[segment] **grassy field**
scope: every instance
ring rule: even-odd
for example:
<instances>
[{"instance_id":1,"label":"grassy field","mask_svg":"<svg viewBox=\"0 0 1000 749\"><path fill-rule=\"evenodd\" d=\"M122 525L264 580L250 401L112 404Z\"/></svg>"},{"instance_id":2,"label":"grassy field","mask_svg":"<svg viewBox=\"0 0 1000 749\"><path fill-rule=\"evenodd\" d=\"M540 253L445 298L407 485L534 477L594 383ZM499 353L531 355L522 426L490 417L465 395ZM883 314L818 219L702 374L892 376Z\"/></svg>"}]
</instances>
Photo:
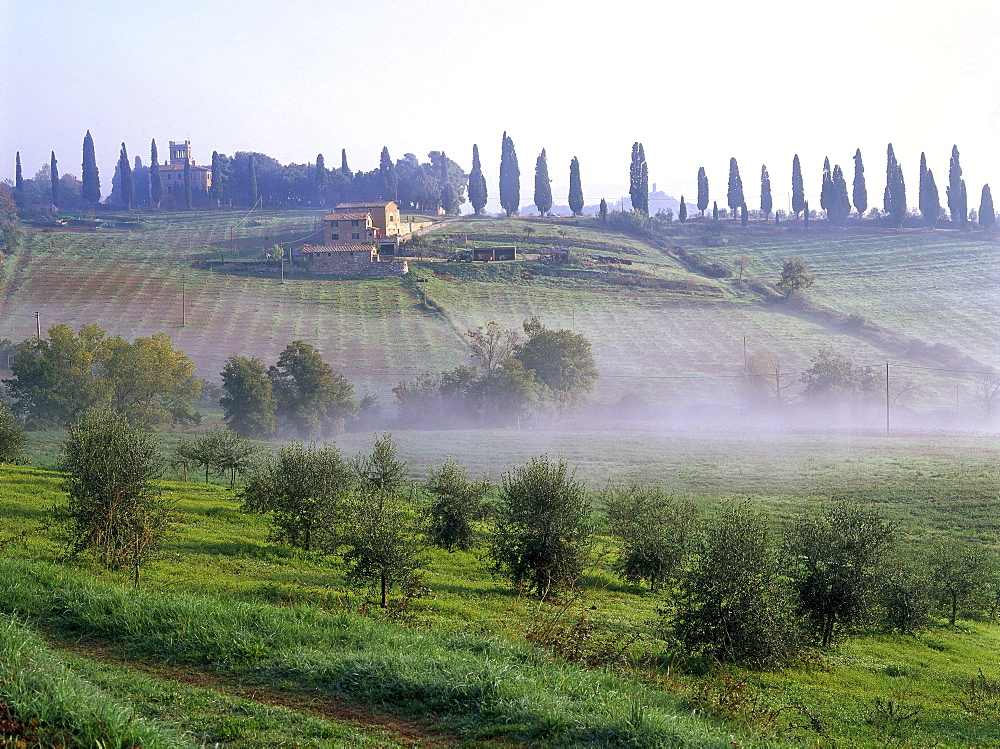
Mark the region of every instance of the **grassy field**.
<instances>
[{"instance_id":1,"label":"grassy field","mask_svg":"<svg viewBox=\"0 0 1000 749\"><path fill-rule=\"evenodd\" d=\"M610 546L602 546L575 597L550 605L517 594L490 573L484 552L432 552L423 596L388 614L368 604L368 595L347 586L340 562L269 543L263 519L241 513L237 494L219 485L167 483L163 486L181 520L163 552L145 571L142 591L131 591L124 578L76 563L64 567L45 512L60 496L58 474L27 467L0 468L0 519L3 538L25 532L22 543L7 546L1 564L0 612L17 615L18 627L0 638L0 647L15 647L59 684L80 682L83 705L91 692L162 735L165 746L219 742L226 747L261 745L501 745L738 746L994 746L1000 743L1000 726L988 702L969 712L969 686L981 670L990 679L1000 678L1000 627L965 615L954 628L939 622L918 636L863 634L784 670L763 673L733 669L690 672L678 666L655 633L659 598L609 573ZM609 479L660 482L710 511L722 498L752 497L779 525L799 512L840 496L871 500L899 524L911 544L942 536L995 544L1000 527L1000 484L994 439L988 436L901 436L893 440L864 435L776 437L772 439L568 432L401 432L394 436L414 478L449 455L477 472L501 473L540 451L565 458L594 490ZM646 666L588 671L527 642L539 632L585 621L591 646L639 634ZM370 449L371 436L347 435L338 443L345 454Z\"/></svg>"},{"instance_id":2,"label":"grassy field","mask_svg":"<svg viewBox=\"0 0 1000 749\"><path fill-rule=\"evenodd\" d=\"M140 230L57 231L32 233L24 250L8 262L0 310L0 336L20 340L33 334L36 311L43 324L96 322L110 332L132 337L164 331L195 360L200 376L216 379L227 356L248 353L272 362L289 341L298 338L313 344L364 393L372 392L391 404L390 387L421 372L447 369L470 361L464 331L492 319L513 327L534 313L549 327L570 327L589 336L602 374L594 400L612 404L626 394L666 408L694 402L739 406L743 351L771 353L791 382L822 347L862 364L882 365L891 358L900 382L910 385L908 406L923 411L974 407L977 378L961 373L931 371L846 330L785 313L781 305L765 304L733 280L714 280L690 272L666 251L677 245L729 264L738 253L752 255L751 276L774 281L783 257L801 254L819 279L808 296L824 304L931 343L943 342L991 366L999 362L996 246L976 235L918 231L849 233L817 231L814 237L784 223L779 230L729 228L733 242L722 248L702 247L703 224L678 225L653 243L605 230L595 220L463 219L446 223L421 240L445 248L504 242L528 253L544 246L571 246L581 264L593 253L629 258L636 264L617 271L577 265L585 277L554 276L529 263L482 265L416 261L409 279L336 280L291 274L282 284L276 277L209 271L198 263L218 259L262 260L275 243L302 240L315 232L318 213L301 211L256 216L234 228L244 215L230 212L167 213L143 216ZM629 272L667 285L628 286ZM424 293L439 306L435 312L420 304Z\"/></svg>"}]
</instances>

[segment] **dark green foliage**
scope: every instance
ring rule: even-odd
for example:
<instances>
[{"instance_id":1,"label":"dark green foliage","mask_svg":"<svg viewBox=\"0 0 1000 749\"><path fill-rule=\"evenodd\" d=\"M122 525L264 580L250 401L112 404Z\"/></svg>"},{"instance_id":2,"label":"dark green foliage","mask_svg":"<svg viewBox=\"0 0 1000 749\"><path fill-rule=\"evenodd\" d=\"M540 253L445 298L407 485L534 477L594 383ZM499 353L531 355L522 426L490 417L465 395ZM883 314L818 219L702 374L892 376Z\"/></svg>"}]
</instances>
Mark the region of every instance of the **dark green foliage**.
<instances>
[{"instance_id":1,"label":"dark green foliage","mask_svg":"<svg viewBox=\"0 0 1000 749\"><path fill-rule=\"evenodd\" d=\"M193 206L193 190L190 159L184 163L183 174L184 205L189 211Z\"/></svg>"},{"instance_id":2,"label":"dark green foliage","mask_svg":"<svg viewBox=\"0 0 1000 749\"><path fill-rule=\"evenodd\" d=\"M489 553L498 572L508 578L515 586L529 590L544 598L564 588L573 586L581 574L588 555L590 534L590 508L585 488L570 472L564 461L554 462L544 456L535 458L503 475L499 489L498 503Z\"/></svg>"},{"instance_id":3,"label":"dark green foliage","mask_svg":"<svg viewBox=\"0 0 1000 749\"><path fill-rule=\"evenodd\" d=\"M930 624L930 613L933 601L932 590L925 565L908 560L890 562L882 569L878 598L878 609L880 616L880 625L885 629L898 631L905 634L910 634L925 628Z\"/></svg>"},{"instance_id":4,"label":"dark green foliage","mask_svg":"<svg viewBox=\"0 0 1000 749\"><path fill-rule=\"evenodd\" d=\"M820 201L821 209L828 212L832 201L833 186L831 165L828 157L825 157L824 162L822 182L821 186Z\"/></svg>"},{"instance_id":5,"label":"dark green foliage","mask_svg":"<svg viewBox=\"0 0 1000 749\"><path fill-rule=\"evenodd\" d=\"M694 558L682 575L672 622L675 635L685 651L719 661L738 662L767 667L785 662L797 652L799 645L796 619L793 612L792 599L780 571L778 556L765 517L746 503L723 506L705 530L694 551Z\"/></svg>"},{"instance_id":6,"label":"dark green foliage","mask_svg":"<svg viewBox=\"0 0 1000 749\"><path fill-rule=\"evenodd\" d=\"M718 221L719 217L719 212L718 208L717 201L713 201L713 206L712 213L714 221Z\"/></svg>"},{"instance_id":7,"label":"dark green foliage","mask_svg":"<svg viewBox=\"0 0 1000 749\"><path fill-rule=\"evenodd\" d=\"M792 210L796 218L806 209L804 194L804 185L799 157L796 153L793 158L791 185L792 185Z\"/></svg>"},{"instance_id":8,"label":"dark green foliage","mask_svg":"<svg viewBox=\"0 0 1000 749\"><path fill-rule=\"evenodd\" d=\"M762 165L761 174L761 196L760 209L764 216L765 220L768 220L773 208L773 203L771 185L766 165Z\"/></svg>"},{"instance_id":9,"label":"dark green foliage","mask_svg":"<svg viewBox=\"0 0 1000 749\"><path fill-rule=\"evenodd\" d=\"M574 156L571 161L570 166L568 204L574 216L581 216L584 206L584 198L581 179L579 160Z\"/></svg>"},{"instance_id":10,"label":"dark green foliage","mask_svg":"<svg viewBox=\"0 0 1000 749\"><path fill-rule=\"evenodd\" d=\"M868 198L862 157L859 147L853 157L855 164L853 187L853 203L855 208L858 212L859 220L863 218L868 206Z\"/></svg>"},{"instance_id":11,"label":"dark green foliage","mask_svg":"<svg viewBox=\"0 0 1000 749\"><path fill-rule=\"evenodd\" d=\"M839 357L824 349L820 349L816 357L812 359L812 366L803 373L801 380L804 386L802 397L806 399L830 402L842 400L854 401L867 399L878 393L882 383L880 375L872 366L857 367L847 360Z\"/></svg>"},{"instance_id":12,"label":"dark green foliage","mask_svg":"<svg viewBox=\"0 0 1000 749\"><path fill-rule=\"evenodd\" d=\"M169 525L170 513L155 483L162 471L162 461L155 438L134 428L119 414L107 410L87 412L71 426L63 451L61 468L67 475L64 487L69 499L55 509L55 517L62 527L71 553L90 553L102 564L112 569L133 567L135 585L139 584L139 569L163 540Z\"/></svg>"},{"instance_id":13,"label":"dark green foliage","mask_svg":"<svg viewBox=\"0 0 1000 749\"><path fill-rule=\"evenodd\" d=\"M223 205L225 188L224 184L223 163L222 158L217 151L213 151L212 156L211 176L212 182L210 193L217 206Z\"/></svg>"},{"instance_id":14,"label":"dark green foliage","mask_svg":"<svg viewBox=\"0 0 1000 749\"><path fill-rule=\"evenodd\" d=\"M0 252L7 254L13 254L19 249L24 235L20 223L18 204L19 199L6 185L0 184Z\"/></svg>"},{"instance_id":15,"label":"dark green foliage","mask_svg":"<svg viewBox=\"0 0 1000 749\"><path fill-rule=\"evenodd\" d=\"M980 207L978 215L978 219L981 227L985 229L990 229L996 224L996 213L989 185L985 183L982 190Z\"/></svg>"},{"instance_id":16,"label":"dark green foliage","mask_svg":"<svg viewBox=\"0 0 1000 749\"><path fill-rule=\"evenodd\" d=\"M867 618L879 587L885 561L893 545L894 529L875 508L841 501L824 512L802 517L793 524L787 538L790 577L797 596L799 610L805 616L811 636L824 647L829 646L838 632L862 623Z\"/></svg>"},{"instance_id":17,"label":"dark green foliage","mask_svg":"<svg viewBox=\"0 0 1000 749\"><path fill-rule=\"evenodd\" d=\"M382 200L397 200L398 196L398 188L399 180L396 168L392 161L387 147L383 147L380 158L379 172L380 194Z\"/></svg>"},{"instance_id":18,"label":"dark green foliage","mask_svg":"<svg viewBox=\"0 0 1000 749\"><path fill-rule=\"evenodd\" d=\"M683 194L682 196L681 194L678 215L678 219L680 223L685 223L687 218L687 208Z\"/></svg>"},{"instance_id":19,"label":"dark green foliage","mask_svg":"<svg viewBox=\"0 0 1000 749\"><path fill-rule=\"evenodd\" d=\"M383 433L375 442L370 455L359 454L352 461L352 466L359 481L362 491L390 496L398 495L404 487L406 463L397 458L397 448L389 433Z\"/></svg>"},{"instance_id":20,"label":"dark green foliage","mask_svg":"<svg viewBox=\"0 0 1000 749\"><path fill-rule=\"evenodd\" d=\"M840 165L835 165L832 174L830 182L830 202L827 208L828 220L835 225L843 225L849 217L851 206L850 199L848 195L847 183Z\"/></svg>"},{"instance_id":21,"label":"dark green foliage","mask_svg":"<svg viewBox=\"0 0 1000 749\"><path fill-rule=\"evenodd\" d=\"M57 161L54 151L51 153L50 166L51 203L57 208L60 208L60 186Z\"/></svg>"},{"instance_id":22,"label":"dark green foliage","mask_svg":"<svg viewBox=\"0 0 1000 749\"><path fill-rule=\"evenodd\" d=\"M536 208L541 216L545 216L552 207L553 201L551 187L551 182L548 171L546 153L544 147L536 160L534 191L534 201Z\"/></svg>"},{"instance_id":23,"label":"dark green foliage","mask_svg":"<svg viewBox=\"0 0 1000 749\"><path fill-rule=\"evenodd\" d=\"M16 154L15 173L14 196L19 204L23 202L24 182L19 150Z\"/></svg>"},{"instance_id":24,"label":"dark green foliage","mask_svg":"<svg viewBox=\"0 0 1000 749\"><path fill-rule=\"evenodd\" d=\"M222 382L225 394L219 401L223 409L226 422L230 429L246 437L261 437L270 435L275 431L277 406L272 385L263 362L255 357L234 356L229 358L221 373Z\"/></svg>"},{"instance_id":25,"label":"dark green foliage","mask_svg":"<svg viewBox=\"0 0 1000 749\"><path fill-rule=\"evenodd\" d=\"M124 141L121 145L121 151L118 166L120 195L123 203L128 210L131 210L135 195L135 189L131 166Z\"/></svg>"},{"instance_id":26,"label":"dark green foliage","mask_svg":"<svg viewBox=\"0 0 1000 749\"><path fill-rule=\"evenodd\" d=\"M151 139L150 169L149 175L150 185L150 200L151 204L154 208L158 208L162 199L162 183L159 171L159 166L157 149L155 139Z\"/></svg>"},{"instance_id":27,"label":"dark green foliage","mask_svg":"<svg viewBox=\"0 0 1000 749\"><path fill-rule=\"evenodd\" d=\"M84 200L93 205L100 203L101 195L98 164L97 166L94 141L88 129L83 142L82 173L82 182L81 195Z\"/></svg>"},{"instance_id":28,"label":"dark green foliage","mask_svg":"<svg viewBox=\"0 0 1000 749\"><path fill-rule=\"evenodd\" d=\"M741 223L743 227L747 227L749 222L749 212L746 203L743 203L740 207L740 217Z\"/></svg>"},{"instance_id":29,"label":"dark green foliage","mask_svg":"<svg viewBox=\"0 0 1000 749\"><path fill-rule=\"evenodd\" d=\"M709 184L706 172L704 167L700 167L698 172L697 179L698 188L697 205L702 217L704 217L704 213L708 206L709 198Z\"/></svg>"},{"instance_id":30,"label":"dark green foliage","mask_svg":"<svg viewBox=\"0 0 1000 749\"><path fill-rule=\"evenodd\" d=\"M603 493L602 502L606 519L612 533L622 545L622 555L615 567L625 580L636 583L646 580L653 591L657 591L679 573L689 553L697 522L697 510L690 500L682 499L656 485L649 487L633 484L626 486L611 486Z\"/></svg>"},{"instance_id":31,"label":"dark green foliage","mask_svg":"<svg viewBox=\"0 0 1000 749\"><path fill-rule=\"evenodd\" d=\"M648 184L648 166L645 158L643 144L637 141L633 144L630 167L629 192L633 210L643 213L648 215L648 197L649 193Z\"/></svg>"},{"instance_id":32,"label":"dark green foliage","mask_svg":"<svg viewBox=\"0 0 1000 749\"><path fill-rule=\"evenodd\" d=\"M927 560L933 590L939 601L948 613L950 624L955 626L959 606L971 602L985 591L990 570L983 547L963 542L938 542L932 548Z\"/></svg>"},{"instance_id":33,"label":"dark green foliage","mask_svg":"<svg viewBox=\"0 0 1000 749\"><path fill-rule=\"evenodd\" d=\"M737 211L745 202L743 187L736 160L733 156L730 160L727 199L728 205L735 219Z\"/></svg>"},{"instance_id":34,"label":"dark green foliage","mask_svg":"<svg viewBox=\"0 0 1000 749\"><path fill-rule=\"evenodd\" d=\"M470 172L469 179L468 193L470 202L474 210L475 215L481 216L488 200L488 194L486 181L482 171L478 145L474 144L473 151L472 171Z\"/></svg>"},{"instance_id":35,"label":"dark green foliage","mask_svg":"<svg viewBox=\"0 0 1000 749\"><path fill-rule=\"evenodd\" d=\"M518 210L520 201L520 173L514 144L511 138L504 132L502 142L499 185L500 193L500 203L508 218Z\"/></svg>"},{"instance_id":36,"label":"dark green foliage","mask_svg":"<svg viewBox=\"0 0 1000 749\"><path fill-rule=\"evenodd\" d=\"M353 175L348 165L348 162L346 154L346 149L342 149L342 163L340 168L341 174L345 177L349 179Z\"/></svg>"},{"instance_id":37,"label":"dark green foliage","mask_svg":"<svg viewBox=\"0 0 1000 749\"><path fill-rule=\"evenodd\" d=\"M18 422L11 411L0 402L0 464L12 462L19 454L25 443L26 437L24 429Z\"/></svg>"},{"instance_id":38,"label":"dark green foliage","mask_svg":"<svg viewBox=\"0 0 1000 749\"><path fill-rule=\"evenodd\" d=\"M953 144L949 165L949 183L946 189L947 201L953 224L964 228L968 220L967 194L962 176L963 172L960 164L958 146Z\"/></svg>"},{"instance_id":39,"label":"dark green foliage","mask_svg":"<svg viewBox=\"0 0 1000 749\"><path fill-rule=\"evenodd\" d=\"M599 217L602 222L606 222L608 218L608 205L606 199L602 198L600 202L599 209Z\"/></svg>"},{"instance_id":40,"label":"dark green foliage","mask_svg":"<svg viewBox=\"0 0 1000 749\"><path fill-rule=\"evenodd\" d=\"M173 464L184 467L186 477L188 468L195 465L204 467L206 484L209 479L209 472L230 473L230 488L235 488L237 474L248 470L256 458L257 450L246 438L226 428L216 428L209 432L190 439L182 439L175 448Z\"/></svg>"},{"instance_id":41,"label":"dark green foliage","mask_svg":"<svg viewBox=\"0 0 1000 749\"><path fill-rule=\"evenodd\" d=\"M907 211L905 185L902 170L895 157L891 142L887 149L887 183L884 198L884 207L894 226L902 227Z\"/></svg>"},{"instance_id":42,"label":"dark green foliage","mask_svg":"<svg viewBox=\"0 0 1000 749\"><path fill-rule=\"evenodd\" d=\"M533 372L535 379L549 390L564 409L576 404L588 393L592 392L599 373L591 352L591 344L585 336L566 330L551 330L544 327L537 317L532 317L523 324L527 339L515 356L527 370Z\"/></svg>"},{"instance_id":43,"label":"dark green foliage","mask_svg":"<svg viewBox=\"0 0 1000 749\"><path fill-rule=\"evenodd\" d=\"M341 543L341 527L348 495L356 486L353 471L333 444L318 445L295 442L283 446L258 461L250 471L241 494L245 511L270 514L275 539L309 551L317 545L331 552Z\"/></svg>"},{"instance_id":44,"label":"dark green foliage","mask_svg":"<svg viewBox=\"0 0 1000 749\"><path fill-rule=\"evenodd\" d=\"M781 277L777 285L787 296L810 287L816 278L808 273L808 266L799 258L792 257L785 260L783 264ZM805 203L806 211L809 203Z\"/></svg>"},{"instance_id":45,"label":"dark green foliage","mask_svg":"<svg viewBox=\"0 0 1000 749\"><path fill-rule=\"evenodd\" d=\"M469 481L466 468L448 459L437 469L431 469L424 489L431 495L431 501L427 510L428 518L427 534L432 544L450 551L456 549L469 550L476 544L473 523L483 519L485 513L484 498L490 487L490 482L485 478L479 481Z\"/></svg>"},{"instance_id":46,"label":"dark green foliage","mask_svg":"<svg viewBox=\"0 0 1000 749\"><path fill-rule=\"evenodd\" d=\"M302 341L293 341L283 350L276 364L268 368L268 376L271 381L276 401L278 420L300 436L313 437L342 430L344 421L356 415L357 405L353 397L353 388L341 374L335 373L313 346Z\"/></svg>"}]
</instances>

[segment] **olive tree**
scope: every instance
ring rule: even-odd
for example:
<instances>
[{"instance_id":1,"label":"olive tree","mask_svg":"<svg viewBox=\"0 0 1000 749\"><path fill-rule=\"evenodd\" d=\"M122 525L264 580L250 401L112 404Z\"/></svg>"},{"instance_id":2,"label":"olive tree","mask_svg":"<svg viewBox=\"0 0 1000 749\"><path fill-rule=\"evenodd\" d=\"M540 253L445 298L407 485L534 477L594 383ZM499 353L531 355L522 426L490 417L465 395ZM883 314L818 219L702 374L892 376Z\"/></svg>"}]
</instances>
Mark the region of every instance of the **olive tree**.
<instances>
[{"instance_id":1,"label":"olive tree","mask_svg":"<svg viewBox=\"0 0 1000 749\"><path fill-rule=\"evenodd\" d=\"M604 512L612 534L622 545L622 555L616 566L618 573L629 582L648 581L652 590L656 591L679 571L688 551L696 528L697 512L692 502L665 491L659 486L646 487L633 484L626 486L608 486L603 495Z\"/></svg>"},{"instance_id":2,"label":"olive tree","mask_svg":"<svg viewBox=\"0 0 1000 749\"><path fill-rule=\"evenodd\" d=\"M543 598L555 591L574 584L581 574L588 554L591 529L590 517L591 509L584 486L572 474L564 461L553 462L546 456L541 455L503 475L499 488L498 504L489 551L497 572L507 577L516 586L533 591Z\"/></svg>"},{"instance_id":3,"label":"olive tree","mask_svg":"<svg viewBox=\"0 0 1000 749\"><path fill-rule=\"evenodd\" d=\"M71 553L90 553L101 563L112 569L131 567L134 571L134 583L138 588L141 565L147 561L165 537L170 521L170 506L163 500L156 482L162 472L162 461L155 438L132 427L122 415L109 410L85 412L71 427L62 451L61 468L67 473L63 487L68 496L67 502L55 507L55 517L60 524Z\"/></svg>"},{"instance_id":4,"label":"olive tree","mask_svg":"<svg viewBox=\"0 0 1000 749\"><path fill-rule=\"evenodd\" d=\"M469 550L475 545L473 523L482 519L484 512L484 498L490 487L490 482L485 478L479 481L470 481L465 468L448 458L438 469L431 469L425 488L432 498L427 511L429 520L427 532L432 543L449 551L456 549Z\"/></svg>"},{"instance_id":5,"label":"olive tree","mask_svg":"<svg viewBox=\"0 0 1000 749\"><path fill-rule=\"evenodd\" d=\"M0 403L0 464L12 462L20 453L25 443L25 432L10 410Z\"/></svg>"}]
</instances>

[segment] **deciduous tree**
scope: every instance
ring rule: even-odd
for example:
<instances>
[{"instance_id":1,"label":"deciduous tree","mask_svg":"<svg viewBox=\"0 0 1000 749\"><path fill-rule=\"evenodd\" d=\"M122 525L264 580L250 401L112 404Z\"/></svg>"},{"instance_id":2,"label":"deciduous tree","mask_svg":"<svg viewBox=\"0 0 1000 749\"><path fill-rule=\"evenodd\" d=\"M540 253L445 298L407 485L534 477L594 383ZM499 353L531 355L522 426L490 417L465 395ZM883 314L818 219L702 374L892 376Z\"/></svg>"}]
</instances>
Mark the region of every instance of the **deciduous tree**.
<instances>
[{"instance_id":1,"label":"deciduous tree","mask_svg":"<svg viewBox=\"0 0 1000 749\"><path fill-rule=\"evenodd\" d=\"M985 587L989 570L983 550L980 546L963 542L939 542L932 547L928 560L932 584L941 602L946 607L952 627L956 623L959 607L969 602L977 595L981 594Z\"/></svg>"},{"instance_id":2,"label":"deciduous tree","mask_svg":"<svg viewBox=\"0 0 1000 749\"><path fill-rule=\"evenodd\" d=\"M519 345L520 337L516 330L503 328L497 321L489 321L486 325L473 329L469 329L466 334L469 339L472 350L472 355L486 375L490 375L509 357L516 353Z\"/></svg>"},{"instance_id":3,"label":"deciduous tree","mask_svg":"<svg viewBox=\"0 0 1000 749\"><path fill-rule=\"evenodd\" d=\"M550 181L547 165L547 159L544 147L536 160L534 191L534 201L536 208L539 212L540 216L545 216L552 207L553 201Z\"/></svg>"},{"instance_id":4,"label":"deciduous tree","mask_svg":"<svg viewBox=\"0 0 1000 749\"><path fill-rule=\"evenodd\" d=\"M536 317L532 317L522 325L528 339L516 353L516 357L523 365L526 370L533 372L535 378L549 390L563 409L569 408L577 403L588 393L592 392L599 373L591 352L591 346L586 337L568 330L553 330L545 328Z\"/></svg>"},{"instance_id":5,"label":"deciduous tree","mask_svg":"<svg viewBox=\"0 0 1000 749\"><path fill-rule=\"evenodd\" d=\"M268 374L275 394L278 418L292 430L303 436L312 437L332 433L341 429L344 421L354 416L357 410L357 404L353 397L353 388L341 374L335 373L313 346L302 341L293 341L283 350L276 364L269 367Z\"/></svg>"},{"instance_id":6,"label":"deciduous tree","mask_svg":"<svg viewBox=\"0 0 1000 749\"><path fill-rule=\"evenodd\" d=\"M24 446L26 437L24 429L18 422L13 413L0 401L0 464L12 462L20 453Z\"/></svg>"},{"instance_id":7,"label":"deciduous tree","mask_svg":"<svg viewBox=\"0 0 1000 749\"><path fill-rule=\"evenodd\" d=\"M783 265L781 278L776 286L783 291L786 295L791 295L796 292L809 288L814 282L816 278L808 273L808 268L804 262L799 258L792 257L785 260Z\"/></svg>"},{"instance_id":8,"label":"deciduous tree","mask_svg":"<svg viewBox=\"0 0 1000 749\"><path fill-rule=\"evenodd\" d=\"M272 385L264 364L259 358L233 355L229 358L221 373L222 382L225 393L220 400L227 426L237 433L247 437L263 437L271 434L275 431L277 407Z\"/></svg>"}]
</instances>

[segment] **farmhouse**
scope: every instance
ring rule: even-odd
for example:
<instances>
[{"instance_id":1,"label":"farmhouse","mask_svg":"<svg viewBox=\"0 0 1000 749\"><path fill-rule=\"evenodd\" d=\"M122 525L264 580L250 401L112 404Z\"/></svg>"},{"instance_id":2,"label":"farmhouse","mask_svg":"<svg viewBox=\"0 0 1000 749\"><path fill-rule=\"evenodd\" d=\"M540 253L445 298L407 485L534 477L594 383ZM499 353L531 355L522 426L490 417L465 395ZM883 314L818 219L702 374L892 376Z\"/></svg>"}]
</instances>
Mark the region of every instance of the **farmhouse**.
<instances>
[{"instance_id":1,"label":"farmhouse","mask_svg":"<svg viewBox=\"0 0 1000 749\"><path fill-rule=\"evenodd\" d=\"M408 273L408 264L406 260L381 261L376 247L371 244L345 244L321 245L317 246L306 245L299 252L299 257L305 264L308 272L341 275L364 276L399 276Z\"/></svg>"},{"instance_id":2,"label":"farmhouse","mask_svg":"<svg viewBox=\"0 0 1000 749\"><path fill-rule=\"evenodd\" d=\"M159 171L162 188L161 206L165 208L183 206L185 202L185 187L184 182L185 164L189 166L192 199L193 205L205 205L212 182L212 168L196 165L191 153L191 145L189 139L182 142L170 141L169 162L159 166Z\"/></svg>"},{"instance_id":3,"label":"farmhouse","mask_svg":"<svg viewBox=\"0 0 1000 749\"><path fill-rule=\"evenodd\" d=\"M400 234L400 215L398 206L394 201L386 202L372 202L342 203L337 205L332 212L324 217L325 229L329 232L339 233L342 222L358 220L355 216L367 214L370 216L370 226L375 232L373 238L394 236ZM358 224L353 224L352 229L360 228Z\"/></svg>"}]
</instances>

